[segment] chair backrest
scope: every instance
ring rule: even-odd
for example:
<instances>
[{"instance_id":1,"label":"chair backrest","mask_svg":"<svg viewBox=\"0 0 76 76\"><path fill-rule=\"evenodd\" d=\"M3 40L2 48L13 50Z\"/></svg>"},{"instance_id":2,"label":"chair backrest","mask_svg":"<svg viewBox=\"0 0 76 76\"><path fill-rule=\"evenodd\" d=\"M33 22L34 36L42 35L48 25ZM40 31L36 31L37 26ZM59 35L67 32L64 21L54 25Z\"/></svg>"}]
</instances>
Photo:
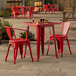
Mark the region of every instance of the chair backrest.
<instances>
[{"instance_id":1,"label":"chair backrest","mask_svg":"<svg viewBox=\"0 0 76 76\"><path fill-rule=\"evenodd\" d=\"M73 23L69 22L62 22L62 35L67 36L68 33L71 25ZM52 35L51 32L50 26L49 28L49 34Z\"/></svg>"},{"instance_id":2,"label":"chair backrest","mask_svg":"<svg viewBox=\"0 0 76 76\"><path fill-rule=\"evenodd\" d=\"M55 8L55 5L54 4L50 4L50 8L53 9Z\"/></svg>"},{"instance_id":3,"label":"chair backrest","mask_svg":"<svg viewBox=\"0 0 76 76\"><path fill-rule=\"evenodd\" d=\"M10 40L13 40L12 33L10 32L13 32L13 35L15 39L16 37L14 30L14 29L24 31L26 31L26 39L28 39L28 36L29 26L27 26L27 30L17 28L7 27L9 26L4 26L5 29Z\"/></svg>"},{"instance_id":4,"label":"chair backrest","mask_svg":"<svg viewBox=\"0 0 76 76\"><path fill-rule=\"evenodd\" d=\"M19 10L17 6L15 6L14 9L15 12L19 12Z\"/></svg>"},{"instance_id":5,"label":"chair backrest","mask_svg":"<svg viewBox=\"0 0 76 76\"><path fill-rule=\"evenodd\" d=\"M17 12L17 7L11 7L12 12Z\"/></svg>"},{"instance_id":6,"label":"chair backrest","mask_svg":"<svg viewBox=\"0 0 76 76\"><path fill-rule=\"evenodd\" d=\"M18 8L15 6L14 9L16 12Z\"/></svg>"},{"instance_id":7,"label":"chair backrest","mask_svg":"<svg viewBox=\"0 0 76 76\"><path fill-rule=\"evenodd\" d=\"M46 4L44 4L44 9L48 9L48 5Z\"/></svg>"},{"instance_id":8,"label":"chair backrest","mask_svg":"<svg viewBox=\"0 0 76 76\"><path fill-rule=\"evenodd\" d=\"M67 35L71 25L71 22L63 22L62 25L62 33L65 37Z\"/></svg>"},{"instance_id":9,"label":"chair backrest","mask_svg":"<svg viewBox=\"0 0 76 76\"><path fill-rule=\"evenodd\" d=\"M30 12L34 12L35 7L31 7L30 10Z\"/></svg>"},{"instance_id":10,"label":"chair backrest","mask_svg":"<svg viewBox=\"0 0 76 76\"><path fill-rule=\"evenodd\" d=\"M12 38L12 34L11 31L12 31L15 38L16 38L15 33L13 29L13 28L5 26L4 27L10 40L14 39Z\"/></svg>"}]
</instances>

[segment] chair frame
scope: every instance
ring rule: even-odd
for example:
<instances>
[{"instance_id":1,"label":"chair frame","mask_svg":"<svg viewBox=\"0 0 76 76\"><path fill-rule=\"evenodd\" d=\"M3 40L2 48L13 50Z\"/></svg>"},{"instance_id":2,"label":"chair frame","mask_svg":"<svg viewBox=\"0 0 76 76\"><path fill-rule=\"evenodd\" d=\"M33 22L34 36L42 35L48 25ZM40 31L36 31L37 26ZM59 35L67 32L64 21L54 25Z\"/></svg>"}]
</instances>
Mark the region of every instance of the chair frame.
<instances>
[{"instance_id":1,"label":"chair frame","mask_svg":"<svg viewBox=\"0 0 76 76\"><path fill-rule=\"evenodd\" d=\"M18 9L15 7L11 7L12 12L11 15L11 19L14 14L14 18L17 18L17 15L20 15L20 12L16 10Z\"/></svg>"},{"instance_id":2,"label":"chair frame","mask_svg":"<svg viewBox=\"0 0 76 76\"><path fill-rule=\"evenodd\" d=\"M33 17L33 15L35 7L31 7L30 9L31 10L27 12L26 9L25 7L24 9L24 13L26 18L26 14L28 14L29 18Z\"/></svg>"},{"instance_id":3,"label":"chair frame","mask_svg":"<svg viewBox=\"0 0 76 76\"><path fill-rule=\"evenodd\" d=\"M7 53L5 59L5 61L7 61L8 53L9 53L10 45L14 46L13 47L13 51L14 63L14 65L17 57L18 49L19 47L20 49L21 58L22 58L23 52L23 44L25 44L25 53L26 51L26 45L28 45L30 53L30 55L33 62L33 58L31 50L30 41L28 38L28 31L29 27L27 27L27 30L16 28L15 28L4 26L5 29L10 40L9 41ZM16 38L16 36L14 30L17 30L26 31L26 38ZM13 32L13 34L15 39L13 39L11 33L11 28Z\"/></svg>"},{"instance_id":4,"label":"chair frame","mask_svg":"<svg viewBox=\"0 0 76 76\"><path fill-rule=\"evenodd\" d=\"M44 13L45 13L47 12L45 11L50 12L50 8L47 7L50 5L44 4Z\"/></svg>"},{"instance_id":5,"label":"chair frame","mask_svg":"<svg viewBox=\"0 0 76 76\"><path fill-rule=\"evenodd\" d=\"M62 25L62 34L56 34L55 37L57 41L58 51L59 52L61 52L61 57L63 57L63 46L64 40L67 40L69 51L71 55L72 53L70 47L68 36L68 31L69 33L70 25L73 23L69 22L63 22ZM51 36L50 26L49 28L49 34L50 32L49 41L47 52L46 54L48 55L50 45L50 41L54 38L52 34ZM66 33L65 32L65 28L63 27L68 26Z\"/></svg>"}]
</instances>

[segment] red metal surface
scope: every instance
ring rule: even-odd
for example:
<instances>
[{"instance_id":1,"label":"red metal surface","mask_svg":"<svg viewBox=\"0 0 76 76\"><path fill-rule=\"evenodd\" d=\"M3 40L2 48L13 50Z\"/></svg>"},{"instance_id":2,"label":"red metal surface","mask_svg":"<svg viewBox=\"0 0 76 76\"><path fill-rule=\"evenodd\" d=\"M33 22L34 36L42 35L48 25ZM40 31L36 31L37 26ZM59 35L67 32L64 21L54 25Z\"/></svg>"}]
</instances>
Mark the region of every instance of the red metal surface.
<instances>
[{"instance_id":1,"label":"red metal surface","mask_svg":"<svg viewBox=\"0 0 76 76\"><path fill-rule=\"evenodd\" d=\"M42 55L44 55L44 37L45 33L44 32L45 28L43 26L40 31L41 31L41 43Z\"/></svg>"},{"instance_id":2,"label":"red metal surface","mask_svg":"<svg viewBox=\"0 0 76 76\"><path fill-rule=\"evenodd\" d=\"M16 38L15 34L14 29L19 30L26 31L23 29L15 28L4 26L6 27L4 27L10 40L9 41L7 53L5 59L6 62L7 60L7 59L9 51L10 45L14 46L13 47L13 51L14 59L14 65L17 57L18 48L20 48L20 52L21 56L22 59L23 51L23 44L25 44L25 52L26 50L26 46L28 45L29 46L30 54L32 60L33 62L32 52L31 51L30 40L28 38L28 28L27 26L26 34L26 38ZM11 30L13 30L13 31L15 38L13 39L11 34Z\"/></svg>"},{"instance_id":3,"label":"red metal surface","mask_svg":"<svg viewBox=\"0 0 76 76\"><path fill-rule=\"evenodd\" d=\"M50 5L46 4L44 6L44 13L45 13L47 12L45 11L50 12L50 8L48 8L49 6Z\"/></svg>"},{"instance_id":4,"label":"red metal surface","mask_svg":"<svg viewBox=\"0 0 76 76\"><path fill-rule=\"evenodd\" d=\"M12 7L11 8L12 12L11 15L11 19L13 15L15 19L16 18L17 18L18 15L20 15L20 10L19 12L16 8Z\"/></svg>"},{"instance_id":5,"label":"red metal surface","mask_svg":"<svg viewBox=\"0 0 76 76\"><path fill-rule=\"evenodd\" d=\"M62 22L51 22L43 23L45 22L41 23L37 23L33 22L35 23L31 22L24 22L21 24L27 24L28 26L35 27L39 26L40 27L47 27L52 26L56 24L60 24Z\"/></svg>"},{"instance_id":6,"label":"red metal surface","mask_svg":"<svg viewBox=\"0 0 76 76\"><path fill-rule=\"evenodd\" d=\"M50 36L49 36L49 44L48 43L47 56L49 51L50 43L51 40L56 38L57 41L57 45L58 45L58 53L60 51L61 52L61 58L63 56L63 43L64 43L64 40L67 40L67 43L68 43L68 48L69 48L70 54L72 54L70 47L69 40L68 40L68 33L70 28L71 23L70 22L64 22L62 23L62 34L57 34L55 35L55 38L54 38L54 36L50 34ZM54 40L55 41L55 40ZM55 42L54 42L55 43Z\"/></svg>"},{"instance_id":7,"label":"red metal surface","mask_svg":"<svg viewBox=\"0 0 76 76\"><path fill-rule=\"evenodd\" d=\"M55 12L55 11L59 12L59 8L56 8L54 4L44 4L44 13L46 13L46 10L48 12L52 11L50 12Z\"/></svg>"},{"instance_id":8,"label":"red metal surface","mask_svg":"<svg viewBox=\"0 0 76 76\"><path fill-rule=\"evenodd\" d=\"M29 18L33 17L34 7L28 6L23 6L25 7L21 6L16 6L15 8L19 9L20 8L21 9L22 17L23 19L23 12L25 17L26 17L26 14L29 14ZM27 11L25 10L29 9L29 11Z\"/></svg>"},{"instance_id":9,"label":"red metal surface","mask_svg":"<svg viewBox=\"0 0 76 76\"><path fill-rule=\"evenodd\" d=\"M60 23L55 22L41 23L37 24L37 23L28 22L24 22L23 24L27 24L27 26L32 27L36 27L36 31L37 45L37 61L39 61L40 53L40 42L41 40L42 53L43 55L44 53L44 41L45 31L45 27L52 27L54 39L54 44L55 48L56 58L58 58L57 53L56 45L55 34L54 25L56 24L60 24Z\"/></svg>"}]
</instances>

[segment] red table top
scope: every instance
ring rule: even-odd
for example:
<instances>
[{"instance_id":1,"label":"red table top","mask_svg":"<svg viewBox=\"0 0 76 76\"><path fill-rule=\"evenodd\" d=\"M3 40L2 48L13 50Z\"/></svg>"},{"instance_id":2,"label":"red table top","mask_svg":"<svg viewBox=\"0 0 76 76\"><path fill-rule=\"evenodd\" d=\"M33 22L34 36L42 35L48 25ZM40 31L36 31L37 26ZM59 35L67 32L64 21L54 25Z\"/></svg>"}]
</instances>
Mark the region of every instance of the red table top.
<instances>
[{"instance_id":1,"label":"red table top","mask_svg":"<svg viewBox=\"0 0 76 76\"><path fill-rule=\"evenodd\" d=\"M28 26L35 27L39 26L40 27L47 27L52 26L56 24L60 24L62 22L54 22L42 23L38 23L28 22L24 22L21 24L27 24Z\"/></svg>"}]
</instances>

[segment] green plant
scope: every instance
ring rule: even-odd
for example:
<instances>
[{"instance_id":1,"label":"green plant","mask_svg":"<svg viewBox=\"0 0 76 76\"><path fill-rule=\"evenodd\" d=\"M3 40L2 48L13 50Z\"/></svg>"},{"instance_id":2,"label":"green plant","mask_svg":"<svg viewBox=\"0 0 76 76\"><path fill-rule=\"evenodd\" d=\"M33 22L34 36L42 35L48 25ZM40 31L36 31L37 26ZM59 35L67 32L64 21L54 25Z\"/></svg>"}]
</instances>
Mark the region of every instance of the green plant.
<instances>
[{"instance_id":1,"label":"green plant","mask_svg":"<svg viewBox=\"0 0 76 76\"><path fill-rule=\"evenodd\" d=\"M34 41L35 40L35 36L32 32L28 32L28 39L31 39L29 40ZM20 38L26 38L26 32L21 32L20 34Z\"/></svg>"},{"instance_id":2,"label":"green plant","mask_svg":"<svg viewBox=\"0 0 76 76\"><path fill-rule=\"evenodd\" d=\"M4 9L3 16L4 17L9 17L10 16L10 12L9 11L5 11Z\"/></svg>"},{"instance_id":3,"label":"green plant","mask_svg":"<svg viewBox=\"0 0 76 76\"><path fill-rule=\"evenodd\" d=\"M0 10L0 17L3 17L3 10Z\"/></svg>"},{"instance_id":4,"label":"green plant","mask_svg":"<svg viewBox=\"0 0 76 76\"><path fill-rule=\"evenodd\" d=\"M11 9L9 8L5 8L7 9L1 9L0 12L0 17L9 17L11 12Z\"/></svg>"},{"instance_id":5,"label":"green plant","mask_svg":"<svg viewBox=\"0 0 76 76\"><path fill-rule=\"evenodd\" d=\"M9 25L11 24L7 21L4 21L3 19L2 24L2 40L9 40L9 39L6 32L4 28L4 26L12 27L12 25ZM12 35L13 37L13 31L11 29Z\"/></svg>"}]
</instances>

